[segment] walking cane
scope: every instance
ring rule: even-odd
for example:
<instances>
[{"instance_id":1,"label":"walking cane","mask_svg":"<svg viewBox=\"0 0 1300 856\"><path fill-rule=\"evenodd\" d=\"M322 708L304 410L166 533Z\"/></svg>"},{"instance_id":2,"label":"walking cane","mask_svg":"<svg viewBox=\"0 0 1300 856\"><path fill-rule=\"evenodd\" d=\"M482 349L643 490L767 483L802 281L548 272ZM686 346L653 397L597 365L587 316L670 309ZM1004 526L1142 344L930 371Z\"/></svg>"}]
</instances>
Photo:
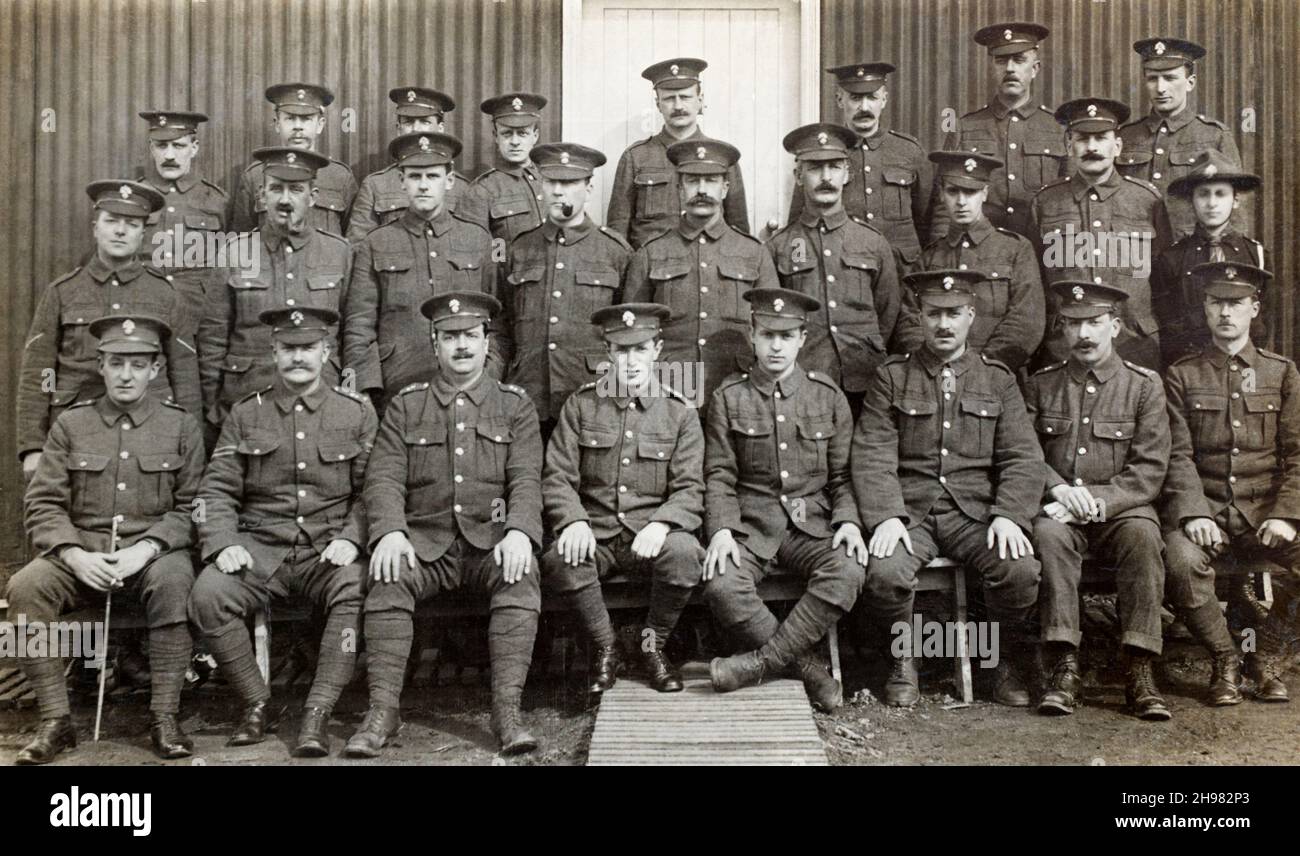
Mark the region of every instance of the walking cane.
<instances>
[{"instance_id":1,"label":"walking cane","mask_svg":"<svg viewBox=\"0 0 1300 856\"><path fill-rule=\"evenodd\" d=\"M112 596L112 585L107 592L104 621L103 641L98 659L99 677L98 694L93 742L98 742L99 738L106 679L106 659L107 655ZM115 553L117 548L118 532L118 523L123 519L121 515L115 515L112 519L109 554Z\"/></svg>"}]
</instances>

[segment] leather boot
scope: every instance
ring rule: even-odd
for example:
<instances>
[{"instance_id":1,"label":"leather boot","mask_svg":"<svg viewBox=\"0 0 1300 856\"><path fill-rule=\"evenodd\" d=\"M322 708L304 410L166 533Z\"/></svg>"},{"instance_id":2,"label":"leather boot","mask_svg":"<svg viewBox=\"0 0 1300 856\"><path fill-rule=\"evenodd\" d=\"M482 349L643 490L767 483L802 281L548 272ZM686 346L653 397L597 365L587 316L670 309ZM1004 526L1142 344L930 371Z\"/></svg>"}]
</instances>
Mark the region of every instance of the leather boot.
<instances>
[{"instance_id":1,"label":"leather boot","mask_svg":"<svg viewBox=\"0 0 1300 856\"><path fill-rule=\"evenodd\" d=\"M643 653L643 664L647 678L652 688L659 692L677 692L683 690L684 686L679 670L668 660L663 651L652 649Z\"/></svg>"},{"instance_id":2,"label":"leather boot","mask_svg":"<svg viewBox=\"0 0 1300 856\"><path fill-rule=\"evenodd\" d=\"M500 743L502 755L516 755L534 751L538 746L538 740L522 726L520 711L516 703L500 702L494 700L491 721L492 728Z\"/></svg>"},{"instance_id":3,"label":"leather boot","mask_svg":"<svg viewBox=\"0 0 1300 856\"><path fill-rule=\"evenodd\" d=\"M17 755L14 762L18 765L36 765L50 763L62 750L74 748L77 744L77 736L69 714L55 718L42 720L36 736Z\"/></svg>"},{"instance_id":4,"label":"leather boot","mask_svg":"<svg viewBox=\"0 0 1300 856\"><path fill-rule=\"evenodd\" d=\"M589 693L603 693L614 686L623 667L623 663L620 651L617 645L597 647L592 651L592 659L589 674L590 682Z\"/></svg>"},{"instance_id":5,"label":"leather boot","mask_svg":"<svg viewBox=\"0 0 1300 856\"><path fill-rule=\"evenodd\" d=\"M1005 706L1018 707L1028 707L1030 703L1030 696L1017 667L1007 659L1001 659L995 668L994 673L995 686L994 698L996 702Z\"/></svg>"},{"instance_id":6,"label":"leather boot","mask_svg":"<svg viewBox=\"0 0 1300 856\"><path fill-rule=\"evenodd\" d=\"M1281 678L1281 670L1277 655L1269 651L1259 651L1247 655L1247 665L1249 673L1256 683L1255 698L1262 702L1283 703L1290 701L1288 690Z\"/></svg>"},{"instance_id":7,"label":"leather boot","mask_svg":"<svg viewBox=\"0 0 1300 856\"><path fill-rule=\"evenodd\" d=\"M153 750L158 757L167 760L189 757L193 754L193 742L183 731L175 714L154 713L152 719L150 733Z\"/></svg>"},{"instance_id":8,"label":"leather boot","mask_svg":"<svg viewBox=\"0 0 1300 856\"><path fill-rule=\"evenodd\" d=\"M765 671L765 663L755 650L725 658L718 657L711 660L709 668L711 684L715 692L722 693L730 692L745 687L757 685L762 681Z\"/></svg>"},{"instance_id":9,"label":"leather boot","mask_svg":"<svg viewBox=\"0 0 1300 856\"><path fill-rule=\"evenodd\" d=\"M1159 693L1156 685L1152 660L1149 655L1136 655L1130 657L1126 690L1126 700L1133 713L1140 719L1151 721L1168 721L1173 716Z\"/></svg>"},{"instance_id":10,"label":"leather boot","mask_svg":"<svg viewBox=\"0 0 1300 856\"><path fill-rule=\"evenodd\" d=\"M891 672L884 685L884 700L887 705L899 707L909 707L914 705L920 700L919 685L919 676L914 659L910 657L893 658Z\"/></svg>"},{"instance_id":11,"label":"leather boot","mask_svg":"<svg viewBox=\"0 0 1300 856\"><path fill-rule=\"evenodd\" d=\"M343 753L350 757L361 757L370 758L377 757L381 750L402 726L399 710L394 707L371 704L361 725L348 741Z\"/></svg>"},{"instance_id":12,"label":"leather boot","mask_svg":"<svg viewBox=\"0 0 1300 856\"><path fill-rule=\"evenodd\" d=\"M831 713L843 704L843 692L840 682L834 679L827 669L812 656L803 656L798 659L791 669L793 676L802 680L809 699L816 708L827 713Z\"/></svg>"},{"instance_id":13,"label":"leather boot","mask_svg":"<svg viewBox=\"0 0 1300 856\"><path fill-rule=\"evenodd\" d=\"M1209 701L1212 706L1225 706L1238 704L1244 699L1241 690L1242 679L1240 661L1235 652L1214 656L1209 686Z\"/></svg>"},{"instance_id":14,"label":"leather boot","mask_svg":"<svg viewBox=\"0 0 1300 856\"><path fill-rule=\"evenodd\" d=\"M265 739L267 722L267 701L246 705L241 720L227 742L227 746L240 746L253 745L261 742Z\"/></svg>"},{"instance_id":15,"label":"leather boot","mask_svg":"<svg viewBox=\"0 0 1300 856\"><path fill-rule=\"evenodd\" d=\"M1081 692L1082 686L1077 655L1075 651L1071 650L1060 655L1054 663L1047 688L1037 708L1040 714L1052 716L1057 715L1069 715L1075 711L1077 699Z\"/></svg>"},{"instance_id":16,"label":"leather boot","mask_svg":"<svg viewBox=\"0 0 1300 856\"><path fill-rule=\"evenodd\" d=\"M310 707L303 710L297 740L291 754L295 757L328 757L330 750L327 728L330 712L318 707Z\"/></svg>"}]
</instances>

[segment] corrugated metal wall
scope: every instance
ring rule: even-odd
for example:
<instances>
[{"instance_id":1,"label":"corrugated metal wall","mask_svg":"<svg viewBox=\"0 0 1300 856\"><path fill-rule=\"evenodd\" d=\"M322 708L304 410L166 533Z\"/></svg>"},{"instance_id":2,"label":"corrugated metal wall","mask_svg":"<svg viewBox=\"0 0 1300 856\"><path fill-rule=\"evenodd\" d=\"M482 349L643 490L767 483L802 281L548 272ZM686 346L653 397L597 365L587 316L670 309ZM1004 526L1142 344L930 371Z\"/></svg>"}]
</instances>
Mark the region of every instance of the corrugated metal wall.
<instances>
[{"instance_id":1,"label":"corrugated metal wall","mask_svg":"<svg viewBox=\"0 0 1300 856\"><path fill-rule=\"evenodd\" d=\"M254 147L274 143L264 88L271 83L298 79L323 82L336 92L321 149L352 166L360 177L386 163L385 144L397 132L388 90L395 85L422 83L449 92L459 104L446 123L466 144L459 168L472 176L491 163L490 127L477 105L484 97L515 88L538 92L549 99L541 137L559 137L562 0L6 0L0 4L0 97L6 120L0 123L0 170L7 190L0 211L0 274L6 283L8 315L0 330L4 369L0 374L0 393L11 402L24 340L37 296L49 281L71 268L92 245L84 186L91 179L122 176L147 159L144 124L135 113L156 106L202 110L212 118L201 135L200 172L230 190ZM0 566L17 560L23 549L20 508L22 481L14 456L15 428L12 411L0 426Z\"/></svg>"}]
</instances>

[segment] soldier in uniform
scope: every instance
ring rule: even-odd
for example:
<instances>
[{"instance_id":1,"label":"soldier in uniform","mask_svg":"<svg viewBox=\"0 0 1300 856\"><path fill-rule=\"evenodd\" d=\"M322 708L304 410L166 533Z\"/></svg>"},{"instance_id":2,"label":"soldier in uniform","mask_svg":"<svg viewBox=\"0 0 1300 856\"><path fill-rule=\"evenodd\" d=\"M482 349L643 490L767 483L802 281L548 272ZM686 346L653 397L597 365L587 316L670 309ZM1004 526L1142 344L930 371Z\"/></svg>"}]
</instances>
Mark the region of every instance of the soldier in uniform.
<instances>
[{"instance_id":1,"label":"soldier in uniform","mask_svg":"<svg viewBox=\"0 0 1300 856\"><path fill-rule=\"evenodd\" d=\"M353 200L348 218L347 238L355 244L379 226L398 220L411 202L403 183L399 165L395 163L364 177ZM455 109L455 102L450 96L430 88L414 86L392 88L388 97L396 106L396 124L399 136L415 133L445 132L445 114ZM459 173L454 173L454 180L446 190L445 205L449 211L457 210L459 202L467 193L470 179ZM470 208L461 212L466 219L478 220Z\"/></svg>"},{"instance_id":2,"label":"soldier in uniform","mask_svg":"<svg viewBox=\"0 0 1300 856\"><path fill-rule=\"evenodd\" d=\"M854 606L863 585L867 558L848 466L852 418L846 397L824 372L804 370L797 360L819 301L802 293L778 288L760 288L744 293L752 308L751 337L755 358L751 372L733 374L714 393L707 416L705 515L710 540L704 564L705 596L715 617L744 649L742 654L710 661L710 679L716 692L728 692L759 683L765 675L794 674L803 680L811 701L827 713L842 704L842 689L812 653L813 646ZM756 585L775 568L807 578L807 589L783 622L779 622L757 594Z\"/></svg>"},{"instance_id":3,"label":"soldier in uniform","mask_svg":"<svg viewBox=\"0 0 1300 856\"><path fill-rule=\"evenodd\" d=\"M837 79L836 102L841 111L842 125L851 128L857 137L850 149L848 179L843 192L844 207L849 215L878 229L898 254L900 266L909 270L917 261L921 251L920 236L924 234L930 190L930 172L924 151L914 137L885 126L881 117L888 103L887 75L897 70L890 63L861 63L826 69ZM793 223L800 215L805 202L804 193L795 190L788 220Z\"/></svg>"},{"instance_id":4,"label":"soldier in uniform","mask_svg":"<svg viewBox=\"0 0 1300 856\"><path fill-rule=\"evenodd\" d=\"M1032 197L1044 186L1068 175L1067 154L1060 130L1049 107L1035 103L1032 87L1041 69L1040 46L1050 33L1048 28L1035 23L1000 23L981 28L974 34L974 41L988 50L994 97L987 105L959 117L957 131L946 135L942 149L983 155L998 160L987 181L988 192L983 202L984 217L995 226L1032 239L1028 218ZM937 241L950 231L950 214L941 203L943 188L936 180L931 207L930 241Z\"/></svg>"},{"instance_id":5,"label":"soldier in uniform","mask_svg":"<svg viewBox=\"0 0 1300 856\"><path fill-rule=\"evenodd\" d=\"M1027 363L1042 341L1044 329L1045 295L1033 244L1019 233L993 225L985 216L992 178L1003 162L977 153L957 152L932 152L928 158L937 165L936 183L941 190L941 207L946 213L947 233L926 247L921 259L921 269L953 269L972 270L987 274L987 278L976 285L975 319L966 344L1017 371ZM909 322L896 350L913 351L921 348L925 335L913 320L919 313L912 293L905 297L905 312Z\"/></svg>"},{"instance_id":6,"label":"soldier in uniform","mask_svg":"<svg viewBox=\"0 0 1300 856\"><path fill-rule=\"evenodd\" d=\"M484 100L480 110L491 117L497 156L494 166L474 180L468 192L474 200L475 210L485 221L498 245L505 249L520 235L542 224L546 218L546 206L541 175L531 154L539 139L541 112L548 100L542 96L521 92L510 92Z\"/></svg>"},{"instance_id":7,"label":"soldier in uniform","mask_svg":"<svg viewBox=\"0 0 1300 856\"><path fill-rule=\"evenodd\" d=\"M1034 520L1034 538L1042 568L1040 603L1042 637L1052 669L1048 687L1037 711L1050 716L1072 714L1082 686L1076 652L1081 641L1079 588L1085 551L1115 576L1122 648L1127 664L1126 700L1141 720L1166 721L1171 715L1155 684L1152 662L1162 651L1161 607L1164 583L1160 521L1154 506L1165 477L1171 449L1170 431L1162 383L1156 373L1121 359L1112 346L1121 324L1119 306L1127 296L1123 290L1090 281L1059 280L1055 283L1070 359L1041 369L1026 382L1025 400L1047 463L1043 513Z\"/></svg>"},{"instance_id":8,"label":"soldier in uniform","mask_svg":"<svg viewBox=\"0 0 1300 856\"><path fill-rule=\"evenodd\" d=\"M86 263L53 282L42 294L31 323L22 358L17 399L17 450L24 476L29 478L38 465L48 430L60 413L73 402L101 396L105 388L97 367L96 341L87 328L93 319L112 314L144 315L163 319L173 332L193 328L181 295L166 280L141 263L139 253L148 218L164 206L163 196L151 187L130 181L105 180L89 183L87 193L94 202L93 232L97 250ZM201 412L197 364L193 342L177 334L168 336L163 345L164 365L150 383L151 394L160 401L174 401L194 414Z\"/></svg>"},{"instance_id":9,"label":"soldier in uniform","mask_svg":"<svg viewBox=\"0 0 1300 856\"><path fill-rule=\"evenodd\" d=\"M799 362L804 368L826 374L846 393L855 417L868 382L894 336L902 302L896 266L889 244L875 227L845 212L842 191L849 180L849 150L857 147L857 135L843 126L822 123L807 125L788 133L782 144L795 156L797 192L806 198L800 214L765 242L776 266L781 286L817 298L823 309L810 320L807 345Z\"/></svg>"},{"instance_id":10,"label":"soldier in uniform","mask_svg":"<svg viewBox=\"0 0 1300 856\"><path fill-rule=\"evenodd\" d=\"M654 302L669 306L672 314L664 329L665 349L662 360L682 370L684 382L677 387L698 406L708 402L719 383L739 368L749 367L749 350L746 345L749 312L742 295L752 287L778 287L773 259L758 241L724 221L724 207L731 190L730 178L740 153L726 142L697 138L671 144L667 155L675 167L684 211L676 227L645 245L633 255L624 281L626 302Z\"/></svg>"},{"instance_id":11,"label":"soldier in uniform","mask_svg":"<svg viewBox=\"0 0 1300 856\"><path fill-rule=\"evenodd\" d=\"M317 174L330 163L323 155L286 146L257 149L253 154L264 167L257 172L264 185L261 198L266 202L266 216L258 231L256 277L241 269L228 274L221 289L214 289L198 331L199 361L206 418L212 427L219 427L233 403L272 383L276 374L269 329L259 315L269 309L314 307L327 309L337 315L345 304L352 253L345 238L313 226L310 209L319 192ZM341 372L337 356L325 368L325 385L337 384ZM332 333L330 355L337 354L338 327Z\"/></svg>"},{"instance_id":12,"label":"soldier in uniform","mask_svg":"<svg viewBox=\"0 0 1300 856\"><path fill-rule=\"evenodd\" d=\"M546 438L567 399L594 376L600 365L608 361L608 352L589 320L593 312L620 301L623 279L633 251L621 235L607 227L596 227L585 211L594 170L607 160L601 152L581 145L563 142L540 145L531 152L540 174L546 202L546 224L521 235L510 244L500 297L503 307L501 336L508 339L513 358L505 376L510 383L523 387L533 400Z\"/></svg>"},{"instance_id":13,"label":"soldier in uniform","mask_svg":"<svg viewBox=\"0 0 1300 856\"><path fill-rule=\"evenodd\" d=\"M1097 282L1101 268L1106 268L1104 281L1129 295L1122 308L1122 326L1116 346L1121 357L1148 368L1160 369L1158 325L1153 314L1149 276L1154 259L1169 245L1169 219L1161 192L1146 180L1120 174L1114 165L1124 146L1115 129L1130 115L1127 106L1107 99L1082 98L1061 105L1054 116L1067 128L1067 139L1077 171L1068 177L1045 187L1034 197L1031 207L1032 235L1044 267L1044 282L1087 276ZM1054 305L1049 305L1047 335L1039 355L1040 364L1062 361L1069 353L1060 332ZM1079 265L1080 255L1099 264Z\"/></svg>"},{"instance_id":14,"label":"soldier in uniform","mask_svg":"<svg viewBox=\"0 0 1300 856\"><path fill-rule=\"evenodd\" d=\"M366 480L364 495L371 547L370 586L365 603L365 636L370 707L362 724L346 745L348 756L375 757L400 726L399 700L413 639L412 615L417 604L444 592L468 588L488 594L491 614L488 628L492 683L492 726L504 754L528 753L538 744L520 721L520 700L529 669L540 610L540 584L534 555L542 540L541 491L542 446L535 409L523 389L494 380L485 373L489 325L500 304L483 292L450 292L426 300L420 311L431 320L440 370L431 381L409 385L392 400L386 410Z\"/></svg>"},{"instance_id":15,"label":"soldier in uniform","mask_svg":"<svg viewBox=\"0 0 1300 856\"><path fill-rule=\"evenodd\" d=\"M1261 183L1258 176L1244 173L1216 150L1201 153L1188 174L1169 185L1169 196L1190 201L1196 222L1192 233L1179 239L1156 259L1151 280L1153 306L1160 324L1162 353L1167 366L1184 356L1200 352L1212 339L1205 322L1203 296L1190 277L1191 269L1200 264L1213 261L1228 261L1269 269L1262 243L1242 234L1231 220L1241 201L1240 194L1257 190ZM1259 335L1264 335L1263 325L1257 322Z\"/></svg>"},{"instance_id":16,"label":"soldier in uniform","mask_svg":"<svg viewBox=\"0 0 1300 856\"><path fill-rule=\"evenodd\" d=\"M419 305L435 294L465 290L493 291L496 287L496 266L491 259L491 238L483 226L447 204L447 194L455 182L453 161L461 151L461 142L449 134L431 132L402 135L391 142L388 148L410 204L398 219L374 230L354 246L355 260L344 310L344 362L358 371L357 388L371 394L381 412L387 401L408 384L428 378L438 369L425 321L418 314ZM490 368L494 377L501 377L505 359L494 340Z\"/></svg>"},{"instance_id":17,"label":"soldier in uniform","mask_svg":"<svg viewBox=\"0 0 1300 856\"><path fill-rule=\"evenodd\" d=\"M1297 634L1294 622L1300 549L1296 536L1300 518L1300 374L1291 359L1256 347L1250 337L1250 322L1260 311L1260 294L1271 273L1251 265L1213 261L1191 271L1204 296L1204 311L1213 341L1198 354L1181 358L1168 368L1165 384L1176 431L1189 429L1195 473L1178 479L1180 458L1175 457L1166 487L1166 588L1171 602L1184 614L1204 613L1208 630L1197 635L1215 657L1210 690L1215 703L1230 703L1239 680L1235 649L1221 618L1211 626L1207 616L1218 611L1212 560L1223 556L1239 562L1264 558L1281 565L1285 573L1274 577L1274 605L1257 631L1257 651L1246 654L1246 670L1256 682L1255 697L1264 702L1285 702L1290 697L1282 676L1284 643Z\"/></svg>"},{"instance_id":18,"label":"soldier in uniform","mask_svg":"<svg viewBox=\"0 0 1300 856\"><path fill-rule=\"evenodd\" d=\"M111 316L92 321L90 334L99 337L98 366L106 391L102 397L78 402L55 420L25 498L25 526L38 555L8 581L8 620L52 626L62 612L96 604L105 592L126 588L143 602L147 619L151 673L151 743L162 759L190 756L193 746L178 724L180 694L192 646L185 611L195 573L188 549L192 539L189 509L203 470L204 448L198 421L174 403L158 401L148 390L150 380L162 370L161 355L169 329L163 320L142 316ZM55 656L25 657L18 661L36 694L42 723L35 738L17 754L17 764L44 764L75 744L62 658Z\"/></svg>"},{"instance_id":19,"label":"soldier in uniform","mask_svg":"<svg viewBox=\"0 0 1300 856\"><path fill-rule=\"evenodd\" d=\"M639 249L651 240L670 231L677 225L682 210L676 164L667 151L675 142L688 141L693 142L707 139L697 123L705 107L700 76L708 64L703 59L679 58L653 64L642 72L642 77L652 82L656 107L665 120L660 132L629 147L620 158L615 175L605 225L626 236L633 248ZM742 234L750 231L743 180L734 159L725 175L729 190L723 206L724 221Z\"/></svg>"},{"instance_id":20,"label":"soldier in uniform","mask_svg":"<svg viewBox=\"0 0 1300 856\"><path fill-rule=\"evenodd\" d=\"M704 501L704 437L697 417L685 399L655 376L655 363L662 348L661 327L671 312L658 304L621 304L596 310L590 317L608 344L609 371L599 380L585 385L566 401L548 447L542 485L547 523L558 536L541 559L546 589L563 594L572 604L593 647L589 690L598 694L613 686L624 663L601 592L600 579L617 569L650 577L650 605L639 638L645 674L656 691L671 692L684 689L680 674L663 649L701 576L703 551L694 533L702 521Z\"/></svg>"},{"instance_id":21,"label":"soldier in uniform","mask_svg":"<svg viewBox=\"0 0 1300 856\"><path fill-rule=\"evenodd\" d=\"M334 99L334 94L323 86L301 83L287 83L271 86L266 91L266 98L274 107L273 124L282 146L314 154L325 125L325 109ZM316 179L317 192L313 197L308 216L311 227L343 236L348 210L357 192L357 182L350 168L342 162L325 157ZM263 225L269 205L263 195L265 183L262 175L265 163L256 157L241 175L233 200L233 208L229 220L231 228L238 231L252 231Z\"/></svg>"},{"instance_id":22,"label":"soldier in uniform","mask_svg":"<svg viewBox=\"0 0 1300 856\"><path fill-rule=\"evenodd\" d=\"M1176 181L1188 175L1197 157L1207 150L1218 151L1236 170L1241 168L1241 156L1231 132L1223 122L1193 111L1188 101L1197 83L1195 63L1207 54L1203 47L1185 40L1161 37L1139 40L1132 46L1142 59L1143 77L1152 108L1150 113L1119 128L1124 150L1116 163L1124 174L1150 181L1163 193ZM1167 201L1174 239L1192 233L1196 222L1191 206L1186 199L1174 196Z\"/></svg>"},{"instance_id":23,"label":"soldier in uniform","mask_svg":"<svg viewBox=\"0 0 1300 856\"><path fill-rule=\"evenodd\" d=\"M264 740L270 690L259 673L246 624L248 613L265 608L273 597L304 596L326 619L314 677L292 753L298 757L323 757L329 754L327 727L331 710L353 674L364 569L359 550L365 543L365 517L359 497L378 422L366 397L324 383L323 371L338 316L328 308L304 306L269 309L260 315L269 330L279 377L273 385L256 391L236 403L224 424L200 488L198 525L204 566L193 589L188 615L246 707L227 745L250 745Z\"/></svg>"},{"instance_id":24,"label":"soldier in uniform","mask_svg":"<svg viewBox=\"0 0 1300 856\"><path fill-rule=\"evenodd\" d=\"M1040 568L1028 536L1044 481L1043 458L1013 373L1005 365L967 347L967 336L974 320L975 284L988 277L981 271L937 270L908 274L904 283L916 289L927 340L918 352L889 358L876 372L853 437L852 474L862 521L872 533L868 546L871 556L863 599L866 615L890 629L911 623L917 570L940 555L976 568L982 578L989 617L1000 626L1002 656L997 665L995 701L1010 706L1027 706L1030 698L1012 661L1022 659L1028 646L1026 634L1037 600ZM907 706L919 700L917 670L910 647L896 657L883 694L888 705Z\"/></svg>"}]
</instances>

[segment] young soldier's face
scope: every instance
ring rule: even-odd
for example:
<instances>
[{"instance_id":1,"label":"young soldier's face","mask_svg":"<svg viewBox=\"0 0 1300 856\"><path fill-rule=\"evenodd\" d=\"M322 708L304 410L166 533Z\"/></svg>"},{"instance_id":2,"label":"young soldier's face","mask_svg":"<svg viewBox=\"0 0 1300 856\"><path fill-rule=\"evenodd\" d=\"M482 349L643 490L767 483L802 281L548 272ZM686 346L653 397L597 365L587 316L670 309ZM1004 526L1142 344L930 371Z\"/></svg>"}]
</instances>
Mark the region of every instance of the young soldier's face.
<instances>
[{"instance_id":1,"label":"young soldier's face","mask_svg":"<svg viewBox=\"0 0 1300 856\"><path fill-rule=\"evenodd\" d=\"M942 192L945 206L953 222L959 225L966 226L976 222L982 218L983 214L982 207L987 198L987 186L978 190L974 190L944 181Z\"/></svg>"},{"instance_id":2,"label":"young soldier's face","mask_svg":"<svg viewBox=\"0 0 1300 856\"><path fill-rule=\"evenodd\" d=\"M445 201L446 195L455 179L449 165L436 165L434 166L400 167L403 188L407 194L411 208L421 215L430 216L440 211Z\"/></svg>"},{"instance_id":3,"label":"young soldier's face","mask_svg":"<svg viewBox=\"0 0 1300 856\"><path fill-rule=\"evenodd\" d=\"M161 365L155 354L131 354L110 353L98 355L98 369L110 399L118 405L128 406L140 400L146 393L149 383L158 375Z\"/></svg>"},{"instance_id":4,"label":"young soldier's face","mask_svg":"<svg viewBox=\"0 0 1300 856\"><path fill-rule=\"evenodd\" d=\"M1207 295L1204 301L1204 307L1208 326L1213 337L1220 342L1229 343L1237 341L1249 334L1251 322L1259 314L1260 304L1258 300L1250 297L1215 297Z\"/></svg>"},{"instance_id":5,"label":"young soldier's face","mask_svg":"<svg viewBox=\"0 0 1300 856\"><path fill-rule=\"evenodd\" d=\"M488 336L483 325L466 330L435 330L433 336L435 351L440 365L452 379L470 379L484 369L488 348Z\"/></svg>"},{"instance_id":6,"label":"young soldier's face","mask_svg":"<svg viewBox=\"0 0 1300 856\"><path fill-rule=\"evenodd\" d=\"M297 232L302 229L308 212L314 203L318 192L314 181L302 180L285 180L264 172L263 194L266 216L269 222L284 230Z\"/></svg>"},{"instance_id":7,"label":"young soldier's face","mask_svg":"<svg viewBox=\"0 0 1300 856\"><path fill-rule=\"evenodd\" d=\"M1071 357L1081 366L1096 366L1109 357L1113 350L1113 340L1118 335L1121 323L1119 318L1107 313L1100 316L1082 319L1062 317L1064 335L1071 352Z\"/></svg>"},{"instance_id":8,"label":"young soldier's face","mask_svg":"<svg viewBox=\"0 0 1300 856\"><path fill-rule=\"evenodd\" d=\"M952 307L935 305L922 299L921 314L927 346L938 356L947 357L954 355L964 347L975 315L974 307L967 305Z\"/></svg>"},{"instance_id":9,"label":"young soldier's face","mask_svg":"<svg viewBox=\"0 0 1300 856\"><path fill-rule=\"evenodd\" d=\"M1192 194L1192 202L1196 220L1209 229L1214 229L1228 222L1233 212L1239 205L1233 186L1226 182L1209 182L1200 184L1195 187Z\"/></svg>"},{"instance_id":10,"label":"young soldier's face","mask_svg":"<svg viewBox=\"0 0 1300 856\"><path fill-rule=\"evenodd\" d=\"M164 180L173 181L190 174L193 161L198 152L199 144L195 135L191 134L172 140L151 140L150 151L157 172Z\"/></svg>"},{"instance_id":11,"label":"young soldier's face","mask_svg":"<svg viewBox=\"0 0 1300 856\"><path fill-rule=\"evenodd\" d=\"M1144 72L1144 83L1153 106L1157 112L1166 115L1173 115L1179 112L1186 106L1190 92L1195 88L1196 78L1185 65L1177 68L1161 70L1148 70Z\"/></svg>"},{"instance_id":12,"label":"young soldier's face","mask_svg":"<svg viewBox=\"0 0 1300 856\"><path fill-rule=\"evenodd\" d=\"M992 76L998 92L1009 100L1017 100L1029 92L1032 82L1037 76L1041 68L1037 50L1032 49L1016 54L992 57Z\"/></svg>"},{"instance_id":13,"label":"young soldier's face","mask_svg":"<svg viewBox=\"0 0 1300 856\"><path fill-rule=\"evenodd\" d=\"M543 195L546 202L549 218L555 223L566 223L575 218L584 208L591 190L591 180L587 178L571 179L556 179L544 177L542 181Z\"/></svg>"},{"instance_id":14,"label":"young soldier's face","mask_svg":"<svg viewBox=\"0 0 1300 856\"><path fill-rule=\"evenodd\" d=\"M751 327L751 340L758 365L770 374L779 376L794 365L798 354L806 340L806 331L803 327L785 330L774 330L764 326L761 322L753 321Z\"/></svg>"},{"instance_id":15,"label":"young soldier's face","mask_svg":"<svg viewBox=\"0 0 1300 856\"><path fill-rule=\"evenodd\" d=\"M289 113L277 109L272 123L279 137L281 145L304 150L313 150L325 125L324 113L306 114Z\"/></svg>"},{"instance_id":16,"label":"young soldier's face","mask_svg":"<svg viewBox=\"0 0 1300 856\"><path fill-rule=\"evenodd\" d=\"M314 382L321 374L325 362L329 354L329 348L324 339L308 344L291 344L273 340L272 350L278 373L287 382L296 387L305 387Z\"/></svg>"},{"instance_id":17,"label":"young soldier's face","mask_svg":"<svg viewBox=\"0 0 1300 856\"><path fill-rule=\"evenodd\" d=\"M1114 130L1094 132L1070 131L1068 137L1071 153L1080 172L1086 176L1099 178L1107 174L1122 149L1122 142Z\"/></svg>"},{"instance_id":18,"label":"young soldier's face","mask_svg":"<svg viewBox=\"0 0 1300 856\"><path fill-rule=\"evenodd\" d=\"M829 207L840 201L843 187L848 182L848 161L844 159L822 161L803 161L798 165L796 176L806 200L823 207Z\"/></svg>"},{"instance_id":19,"label":"young soldier's face","mask_svg":"<svg viewBox=\"0 0 1300 856\"><path fill-rule=\"evenodd\" d=\"M494 123L494 141L498 152L504 161L511 164L522 164L527 162L531 151L538 141L539 137L539 126L535 124L528 127L510 127Z\"/></svg>"},{"instance_id":20,"label":"young soldier's face","mask_svg":"<svg viewBox=\"0 0 1300 856\"><path fill-rule=\"evenodd\" d=\"M675 130L685 131L694 127L703 108L702 89L697 83L680 89L655 88L655 103L666 124Z\"/></svg>"},{"instance_id":21,"label":"young soldier's face","mask_svg":"<svg viewBox=\"0 0 1300 856\"><path fill-rule=\"evenodd\" d=\"M444 122L442 117L436 114L432 114L424 116L414 116L398 115L397 120L397 125L400 134L415 133L440 132L444 131Z\"/></svg>"},{"instance_id":22,"label":"young soldier's face","mask_svg":"<svg viewBox=\"0 0 1300 856\"><path fill-rule=\"evenodd\" d=\"M703 175L684 173L679 173L678 177L680 198L684 209L689 213L699 218L709 218L720 211L729 189L729 183L723 174Z\"/></svg>"},{"instance_id":23,"label":"young soldier's face","mask_svg":"<svg viewBox=\"0 0 1300 856\"><path fill-rule=\"evenodd\" d=\"M93 227L93 234L100 254L108 260L124 260L132 258L138 253L143 239L145 223L145 218L119 214L102 209L97 212Z\"/></svg>"},{"instance_id":24,"label":"young soldier's face","mask_svg":"<svg viewBox=\"0 0 1300 856\"><path fill-rule=\"evenodd\" d=\"M868 93L853 93L843 89L837 89L836 100L842 115L842 124L853 129L859 137L866 138L875 134L879 126L880 118L888 102L888 93L886 85Z\"/></svg>"},{"instance_id":25,"label":"young soldier's face","mask_svg":"<svg viewBox=\"0 0 1300 856\"><path fill-rule=\"evenodd\" d=\"M618 388L638 390L643 389L649 383L654 364L659 358L663 344L660 338L646 340L632 345L608 344L608 354L617 374Z\"/></svg>"}]
</instances>

